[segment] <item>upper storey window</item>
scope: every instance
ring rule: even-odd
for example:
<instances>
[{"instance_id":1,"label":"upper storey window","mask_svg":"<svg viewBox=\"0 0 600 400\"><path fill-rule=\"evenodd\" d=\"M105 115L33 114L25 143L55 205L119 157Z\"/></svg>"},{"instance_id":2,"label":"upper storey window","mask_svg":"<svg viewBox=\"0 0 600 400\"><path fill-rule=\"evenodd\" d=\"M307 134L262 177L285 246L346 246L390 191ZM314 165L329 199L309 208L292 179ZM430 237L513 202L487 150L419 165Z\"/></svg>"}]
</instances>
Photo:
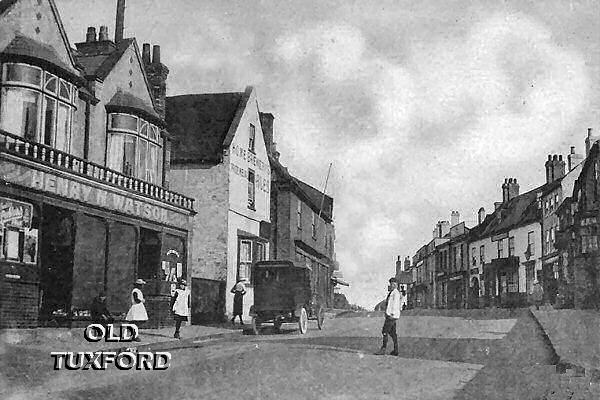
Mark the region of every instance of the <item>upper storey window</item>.
<instances>
[{"instance_id":1,"label":"upper storey window","mask_svg":"<svg viewBox=\"0 0 600 400\"><path fill-rule=\"evenodd\" d=\"M0 95L0 128L8 132L22 137L28 140L39 142L63 151L69 152L71 139L71 129L77 91L74 85L38 67L21 63L5 63L2 69L2 81Z\"/></svg>"},{"instance_id":2,"label":"upper storey window","mask_svg":"<svg viewBox=\"0 0 600 400\"><path fill-rule=\"evenodd\" d=\"M162 172L162 144L160 138L159 128L143 119L133 115L120 113L110 113L109 117L108 126L109 140L107 160L108 167L128 175L153 183L159 183Z\"/></svg>"}]
</instances>

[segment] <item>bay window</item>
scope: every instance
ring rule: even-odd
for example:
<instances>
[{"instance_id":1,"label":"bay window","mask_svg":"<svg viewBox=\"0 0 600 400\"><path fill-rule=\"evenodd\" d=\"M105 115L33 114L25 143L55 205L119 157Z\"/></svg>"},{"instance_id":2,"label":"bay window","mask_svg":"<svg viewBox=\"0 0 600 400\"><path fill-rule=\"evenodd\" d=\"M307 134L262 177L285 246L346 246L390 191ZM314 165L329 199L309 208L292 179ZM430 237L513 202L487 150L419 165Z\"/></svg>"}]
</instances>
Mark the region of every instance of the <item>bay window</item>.
<instances>
[{"instance_id":1,"label":"bay window","mask_svg":"<svg viewBox=\"0 0 600 400\"><path fill-rule=\"evenodd\" d=\"M0 128L15 135L50 146L62 151L69 152L70 147L72 118L75 109L76 87L70 83L38 67L20 63L7 63L3 65L0 98Z\"/></svg>"},{"instance_id":2,"label":"bay window","mask_svg":"<svg viewBox=\"0 0 600 400\"><path fill-rule=\"evenodd\" d=\"M109 137L107 160L107 166L124 174L150 182L160 184L160 179L162 172L162 147L160 137L159 128L139 117L132 115L112 112L109 116L109 123L108 127Z\"/></svg>"}]
</instances>

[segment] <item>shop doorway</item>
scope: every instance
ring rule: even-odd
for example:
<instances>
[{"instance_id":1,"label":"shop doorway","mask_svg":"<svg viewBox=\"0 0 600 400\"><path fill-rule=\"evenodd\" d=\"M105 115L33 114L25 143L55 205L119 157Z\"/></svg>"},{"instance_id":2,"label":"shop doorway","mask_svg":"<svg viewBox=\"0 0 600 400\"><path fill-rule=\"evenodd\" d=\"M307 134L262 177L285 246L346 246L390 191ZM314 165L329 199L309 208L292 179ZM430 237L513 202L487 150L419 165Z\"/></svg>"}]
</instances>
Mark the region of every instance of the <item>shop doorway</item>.
<instances>
[{"instance_id":1,"label":"shop doorway","mask_svg":"<svg viewBox=\"0 0 600 400\"><path fill-rule=\"evenodd\" d=\"M44 204L41 234L41 264L40 277L41 299L40 322L45 325L50 323L60 325L68 323L70 316L73 282L74 225L73 212Z\"/></svg>"}]
</instances>

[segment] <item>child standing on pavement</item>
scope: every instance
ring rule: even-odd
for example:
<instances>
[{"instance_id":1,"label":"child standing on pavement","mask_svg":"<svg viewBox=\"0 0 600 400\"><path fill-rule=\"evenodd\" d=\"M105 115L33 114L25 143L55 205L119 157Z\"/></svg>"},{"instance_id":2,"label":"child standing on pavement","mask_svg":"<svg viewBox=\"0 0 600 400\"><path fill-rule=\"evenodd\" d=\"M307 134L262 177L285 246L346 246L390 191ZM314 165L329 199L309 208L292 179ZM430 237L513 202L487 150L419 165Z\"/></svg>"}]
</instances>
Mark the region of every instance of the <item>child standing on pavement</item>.
<instances>
[{"instance_id":1,"label":"child standing on pavement","mask_svg":"<svg viewBox=\"0 0 600 400\"><path fill-rule=\"evenodd\" d=\"M376 354L381 355L385 354L388 340L388 336L391 336L394 346L394 350L389 354L396 356L399 354L398 343L396 328L397 322L400 316L401 302L401 295L397 288L398 286L396 278L393 277L389 279L388 294L386 301L385 321L382 329L383 341L381 348Z\"/></svg>"},{"instance_id":2,"label":"child standing on pavement","mask_svg":"<svg viewBox=\"0 0 600 400\"><path fill-rule=\"evenodd\" d=\"M174 314L175 323L176 323L175 329L174 338L181 339L180 334L180 328L183 321L187 321L188 319L189 301L190 293L187 287L187 282L183 279L181 279L176 290L171 303L171 307Z\"/></svg>"}]
</instances>

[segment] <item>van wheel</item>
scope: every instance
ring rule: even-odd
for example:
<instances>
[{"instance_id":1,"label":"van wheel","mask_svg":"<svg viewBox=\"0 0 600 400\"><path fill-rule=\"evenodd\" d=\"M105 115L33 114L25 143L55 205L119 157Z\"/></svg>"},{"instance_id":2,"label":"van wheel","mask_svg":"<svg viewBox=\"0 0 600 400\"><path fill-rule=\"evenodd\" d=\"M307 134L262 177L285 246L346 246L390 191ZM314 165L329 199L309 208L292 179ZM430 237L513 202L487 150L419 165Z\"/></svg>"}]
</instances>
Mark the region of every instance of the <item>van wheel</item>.
<instances>
[{"instance_id":1,"label":"van wheel","mask_svg":"<svg viewBox=\"0 0 600 400\"><path fill-rule=\"evenodd\" d=\"M321 330L322 330L324 322L325 316L325 311L323 307L321 306L319 306L319 308L317 312L317 321L318 329Z\"/></svg>"},{"instance_id":2,"label":"van wheel","mask_svg":"<svg viewBox=\"0 0 600 400\"><path fill-rule=\"evenodd\" d=\"M308 326L308 316L305 308L303 306L300 313L299 322L299 330L301 334L305 334L307 332Z\"/></svg>"}]
</instances>

